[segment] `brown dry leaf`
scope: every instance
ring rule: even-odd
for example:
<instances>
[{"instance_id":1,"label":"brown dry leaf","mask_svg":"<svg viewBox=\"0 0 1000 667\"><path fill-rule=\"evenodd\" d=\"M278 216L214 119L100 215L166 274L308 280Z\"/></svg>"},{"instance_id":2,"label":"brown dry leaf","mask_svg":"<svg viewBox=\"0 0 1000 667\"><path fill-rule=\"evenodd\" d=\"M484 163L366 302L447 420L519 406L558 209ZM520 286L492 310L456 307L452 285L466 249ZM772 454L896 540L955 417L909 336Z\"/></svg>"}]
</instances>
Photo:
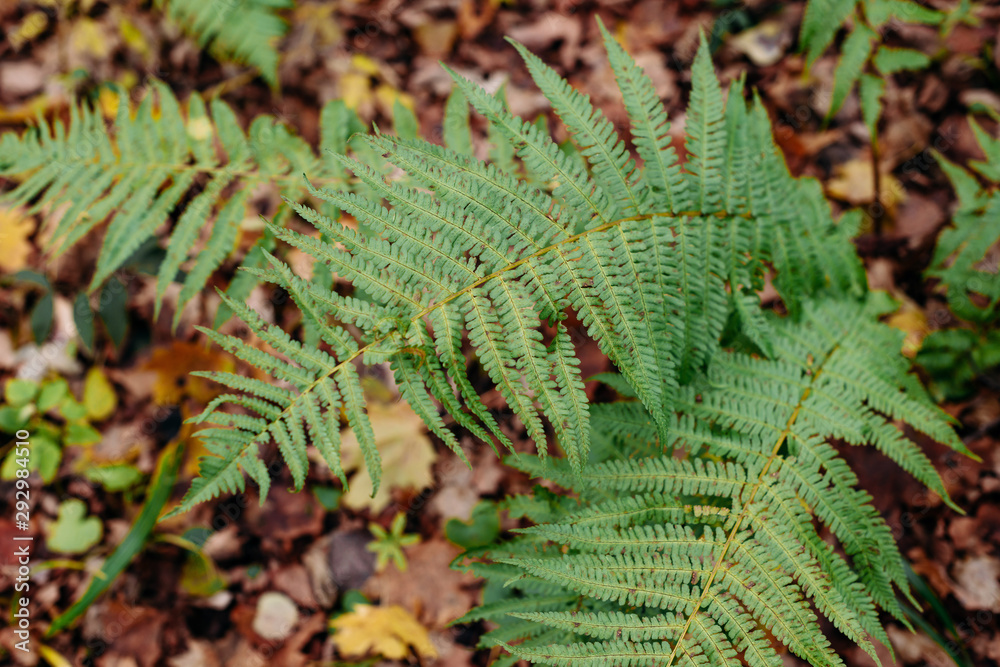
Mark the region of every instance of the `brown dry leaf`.
<instances>
[{"instance_id":1,"label":"brown dry leaf","mask_svg":"<svg viewBox=\"0 0 1000 667\"><path fill-rule=\"evenodd\" d=\"M335 630L333 641L344 656L358 657L370 654L378 654L391 659L403 659L408 655L411 646L416 653L425 658L437 658L437 653L426 630L409 611L398 605L387 606L356 605L353 611L335 618L330 624Z\"/></svg>"},{"instance_id":2,"label":"brown dry leaf","mask_svg":"<svg viewBox=\"0 0 1000 667\"><path fill-rule=\"evenodd\" d=\"M414 28L414 37L418 43L423 54L431 58L438 59L444 58L451 50L458 34L458 24L454 21L432 21L424 22Z\"/></svg>"},{"instance_id":3,"label":"brown dry leaf","mask_svg":"<svg viewBox=\"0 0 1000 667\"><path fill-rule=\"evenodd\" d=\"M484 448L477 448L465 453L472 464L471 468L454 456L445 457L436 465L435 475L439 484L429 505L430 509L438 514L442 523L453 517L465 522L471 518L473 508L479 501L481 496L495 494L505 473L497 457L491 450Z\"/></svg>"},{"instance_id":4,"label":"brown dry leaf","mask_svg":"<svg viewBox=\"0 0 1000 667\"><path fill-rule=\"evenodd\" d=\"M98 665L134 664L140 667L151 667L158 664L163 652L164 627L169 619L164 611L150 607L139 607L126 604L113 600L109 600L105 603L96 605L83 617L82 634L87 642L99 641L104 645L105 651ZM116 627L117 632L113 635L108 632L109 627Z\"/></svg>"},{"instance_id":5,"label":"brown dry leaf","mask_svg":"<svg viewBox=\"0 0 1000 667\"><path fill-rule=\"evenodd\" d=\"M29 239L35 228L34 220L19 209L18 208L0 208L0 266L5 272L14 273L25 267L32 250L32 246Z\"/></svg>"},{"instance_id":6,"label":"brown dry leaf","mask_svg":"<svg viewBox=\"0 0 1000 667\"><path fill-rule=\"evenodd\" d=\"M422 421L403 400L387 405L369 404L368 409L377 447L382 459L382 475L380 487L376 495L372 497L372 482L369 473L363 466L363 456L353 430L344 434L341 447L342 460L345 471L360 469L349 479L349 488L342 500L343 504L353 509L369 508L373 514L378 514L390 504L392 489L409 489L418 490L431 485L433 481L432 467L437 457L431 442L426 435Z\"/></svg>"},{"instance_id":7,"label":"brown dry leaf","mask_svg":"<svg viewBox=\"0 0 1000 667\"><path fill-rule=\"evenodd\" d=\"M1000 560L986 555L970 557L955 564L954 569L954 576L957 584L954 590L955 595L966 609L987 610L1000 613Z\"/></svg>"},{"instance_id":8,"label":"brown dry leaf","mask_svg":"<svg viewBox=\"0 0 1000 667\"><path fill-rule=\"evenodd\" d=\"M765 67L775 64L783 57L786 49L792 42L792 37L781 21L773 20L766 20L751 28L740 33L729 40L729 45L749 58L755 65Z\"/></svg>"},{"instance_id":9,"label":"brown dry leaf","mask_svg":"<svg viewBox=\"0 0 1000 667\"><path fill-rule=\"evenodd\" d=\"M168 659L167 663L169 667L220 667L219 659L211 642L205 640L189 639L187 642L187 647L184 653Z\"/></svg>"},{"instance_id":10,"label":"brown dry leaf","mask_svg":"<svg viewBox=\"0 0 1000 667\"><path fill-rule=\"evenodd\" d=\"M899 658L903 664L928 665L932 667L953 667L955 663L951 659L946 651L925 634L911 632L891 623L886 629L894 647L898 652Z\"/></svg>"},{"instance_id":11,"label":"brown dry leaf","mask_svg":"<svg viewBox=\"0 0 1000 667\"><path fill-rule=\"evenodd\" d=\"M321 532L325 513L311 493L295 491L283 485L272 488L269 492L263 506L253 501L246 509L245 525L255 534L263 538L266 548L285 548L294 540L308 535L314 540Z\"/></svg>"},{"instance_id":12,"label":"brown dry leaf","mask_svg":"<svg viewBox=\"0 0 1000 667\"><path fill-rule=\"evenodd\" d=\"M382 604L395 604L414 609L422 622L432 629L444 629L448 624L466 613L475 604L475 595L471 590L477 580L471 573L451 570L448 565L459 553L459 549L440 537L407 548L408 570L404 573L395 568L388 568L370 578L361 589L365 594L380 600Z\"/></svg>"}]
</instances>

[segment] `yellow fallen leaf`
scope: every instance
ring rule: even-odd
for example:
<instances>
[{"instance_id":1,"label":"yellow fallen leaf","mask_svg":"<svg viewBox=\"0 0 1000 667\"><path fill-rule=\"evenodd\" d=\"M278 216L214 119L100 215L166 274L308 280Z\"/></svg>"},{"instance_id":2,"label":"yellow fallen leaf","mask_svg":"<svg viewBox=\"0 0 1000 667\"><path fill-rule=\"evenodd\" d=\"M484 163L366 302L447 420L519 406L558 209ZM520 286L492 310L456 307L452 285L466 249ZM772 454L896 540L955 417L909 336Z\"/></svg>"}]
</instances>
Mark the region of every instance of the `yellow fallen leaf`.
<instances>
[{"instance_id":1,"label":"yellow fallen leaf","mask_svg":"<svg viewBox=\"0 0 1000 667\"><path fill-rule=\"evenodd\" d=\"M371 402L368 409L377 447L382 459L382 475L380 488L375 497L371 496L373 485L367 470L363 466L363 456L353 430L344 434L341 447L342 463L345 471L358 470L349 480L349 488L342 500L343 504L353 509L369 508L376 515L390 504L392 489L421 489L433 484L432 467L437 455L425 432L422 421L403 400L387 405Z\"/></svg>"},{"instance_id":2,"label":"yellow fallen leaf","mask_svg":"<svg viewBox=\"0 0 1000 667\"><path fill-rule=\"evenodd\" d=\"M831 196L855 205L870 204L874 198L874 188L873 167L871 161L866 159L853 159L845 163L837 166L833 177L827 184L827 192ZM900 183L890 174L882 173L879 203L888 211L892 211L898 203L904 199L905 192Z\"/></svg>"},{"instance_id":3,"label":"yellow fallen leaf","mask_svg":"<svg viewBox=\"0 0 1000 667\"><path fill-rule=\"evenodd\" d=\"M123 40L130 50L134 51L141 55L144 59L149 57L151 53L149 45L145 36L139 28L124 14L119 12L116 17L118 26L119 33Z\"/></svg>"},{"instance_id":4,"label":"yellow fallen leaf","mask_svg":"<svg viewBox=\"0 0 1000 667\"><path fill-rule=\"evenodd\" d=\"M299 4L293 11L292 25L307 34L307 38L292 47L293 52L297 46L302 49L302 45L324 47L333 45L341 39L342 33L336 17L337 6L333 4L307 3L309 4Z\"/></svg>"},{"instance_id":5,"label":"yellow fallen leaf","mask_svg":"<svg viewBox=\"0 0 1000 667\"><path fill-rule=\"evenodd\" d=\"M20 209L10 208L0 208L0 267L7 272L17 272L25 267L32 248L31 244L28 239L34 230L35 225L33 219L24 215Z\"/></svg>"},{"instance_id":6,"label":"yellow fallen leaf","mask_svg":"<svg viewBox=\"0 0 1000 667\"><path fill-rule=\"evenodd\" d=\"M377 76L379 73L379 66L377 62L369 57L362 54L354 54L351 59L351 66L352 68L370 76Z\"/></svg>"},{"instance_id":7,"label":"yellow fallen leaf","mask_svg":"<svg viewBox=\"0 0 1000 667\"><path fill-rule=\"evenodd\" d=\"M905 300L900 309L887 318L886 322L889 326L900 330L906 333L902 348L902 354L913 359L920 349L923 340L930 331L925 313L915 304Z\"/></svg>"},{"instance_id":8,"label":"yellow fallen leaf","mask_svg":"<svg viewBox=\"0 0 1000 667\"><path fill-rule=\"evenodd\" d=\"M87 373L84 386L83 401L87 411L88 418L93 421L102 421L112 415L117 405L117 397L114 388L100 368L92 367Z\"/></svg>"},{"instance_id":9,"label":"yellow fallen leaf","mask_svg":"<svg viewBox=\"0 0 1000 667\"><path fill-rule=\"evenodd\" d=\"M31 41L43 33L48 26L48 18L44 11L37 10L30 13L7 35L9 42L15 51L19 51L24 44Z\"/></svg>"},{"instance_id":10,"label":"yellow fallen leaf","mask_svg":"<svg viewBox=\"0 0 1000 667\"><path fill-rule=\"evenodd\" d=\"M340 89L340 95L344 103L349 109L356 110L371 98L370 79L369 75L357 72L347 72L341 76L339 83Z\"/></svg>"},{"instance_id":11,"label":"yellow fallen leaf","mask_svg":"<svg viewBox=\"0 0 1000 667\"><path fill-rule=\"evenodd\" d=\"M81 18L74 21L70 39L71 48L78 53L92 56L98 59L104 59L110 53L111 43L102 25L93 19Z\"/></svg>"},{"instance_id":12,"label":"yellow fallen leaf","mask_svg":"<svg viewBox=\"0 0 1000 667\"><path fill-rule=\"evenodd\" d=\"M120 102L120 95L109 87L102 87L98 95L98 105L105 118L109 120L116 118L118 111L118 106Z\"/></svg>"},{"instance_id":13,"label":"yellow fallen leaf","mask_svg":"<svg viewBox=\"0 0 1000 667\"><path fill-rule=\"evenodd\" d=\"M340 652L346 656L357 657L376 653L390 659L403 659L408 655L410 646L421 657L430 659L437 658L437 653L430 640L427 630L403 607L396 605L385 607L366 605L356 605L352 611L337 617L330 623L335 632L332 639Z\"/></svg>"}]
</instances>

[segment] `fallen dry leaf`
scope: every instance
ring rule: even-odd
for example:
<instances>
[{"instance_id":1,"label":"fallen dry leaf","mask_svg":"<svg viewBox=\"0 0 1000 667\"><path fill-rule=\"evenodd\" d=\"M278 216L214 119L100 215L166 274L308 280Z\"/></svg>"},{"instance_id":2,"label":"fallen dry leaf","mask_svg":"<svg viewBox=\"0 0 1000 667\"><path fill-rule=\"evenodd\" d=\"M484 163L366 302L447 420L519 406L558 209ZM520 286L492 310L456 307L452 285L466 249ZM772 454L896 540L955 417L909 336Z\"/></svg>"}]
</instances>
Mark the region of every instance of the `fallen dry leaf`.
<instances>
[{"instance_id":1,"label":"fallen dry leaf","mask_svg":"<svg viewBox=\"0 0 1000 667\"><path fill-rule=\"evenodd\" d=\"M403 607L395 605L386 606L356 605L353 611L335 618L330 624L335 630L333 641L341 653L347 656L358 657L370 654L378 654L391 659L402 659L407 656L411 646L418 655L427 658L437 658L437 653L425 628Z\"/></svg>"},{"instance_id":2,"label":"fallen dry leaf","mask_svg":"<svg viewBox=\"0 0 1000 667\"><path fill-rule=\"evenodd\" d=\"M903 342L902 353L908 357L913 358L920 349L923 339L930 331L925 312L909 299L905 299L900 309L887 318L886 322L889 326L905 332L906 336Z\"/></svg>"},{"instance_id":3,"label":"fallen dry leaf","mask_svg":"<svg viewBox=\"0 0 1000 667\"><path fill-rule=\"evenodd\" d=\"M156 372L156 377L152 390L153 401L159 405L175 405L181 402L183 397L188 396L201 403L207 403L219 393L221 386L203 378L190 375L192 371L232 371L234 367L232 359L203 343L189 342L174 340L168 346L155 348L149 360L143 365L142 370Z\"/></svg>"},{"instance_id":4,"label":"fallen dry leaf","mask_svg":"<svg viewBox=\"0 0 1000 667\"><path fill-rule=\"evenodd\" d=\"M433 629L443 629L452 621L466 613L475 602L475 595L471 590L477 580L470 573L451 570L448 565L459 553L459 549L440 537L407 548L408 570L404 573L395 568L388 568L370 578L362 589L365 594L380 600L382 604L395 604L414 609L420 620Z\"/></svg>"},{"instance_id":5,"label":"fallen dry leaf","mask_svg":"<svg viewBox=\"0 0 1000 667\"><path fill-rule=\"evenodd\" d=\"M1000 612L1000 560L989 556L974 556L954 564L954 577L957 584L954 590L955 595L967 609L989 610L993 612Z\"/></svg>"},{"instance_id":6,"label":"fallen dry leaf","mask_svg":"<svg viewBox=\"0 0 1000 667\"><path fill-rule=\"evenodd\" d=\"M871 203L874 198L874 184L872 163L869 159L856 158L837 166L834 176L827 184L827 192L831 196L855 205ZM895 206L904 199L904 190L901 184L890 174L882 173L881 178L881 193L879 201L884 208L889 211L894 210Z\"/></svg>"},{"instance_id":7,"label":"fallen dry leaf","mask_svg":"<svg viewBox=\"0 0 1000 667\"><path fill-rule=\"evenodd\" d=\"M0 208L0 267L7 272L14 273L24 268L27 264L32 248L29 238L35 228L34 219L23 214L20 209L12 208Z\"/></svg>"},{"instance_id":8,"label":"fallen dry leaf","mask_svg":"<svg viewBox=\"0 0 1000 667\"><path fill-rule=\"evenodd\" d=\"M377 447L382 459L382 477L379 492L372 498L372 482L369 473L363 466L363 456L353 430L345 433L342 440L341 453L345 471L360 469L349 479L349 488L342 498L343 504L353 509L369 508L373 514L378 514L390 504L392 489L405 489L418 490L431 485L433 481L431 469L437 457L431 442L426 435L422 421L404 401L398 401L387 406L372 402L368 408Z\"/></svg>"},{"instance_id":9,"label":"fallen dry leaf","mask_svg":"<svg viewBox=\"0 0 1000 667\"><path fill-rule=\"evenodd\" d=\"M887 632L903 664L923 664L932 667L953 667L954 663L944 649L924 634L911 632L893 624L887 627Z\"/></svg>"},{"instance_id":10,"label":"fallen dry leaf","mask_svg":"<svg viewBox=\"0 0 1000 667\"><path fill-rule=\"evenodd\" d=\"M777 63L783 56L787 48L792 42L792 36L785 28L781 21L773 20L768 20L740 33L729 40L729 45L746 56L756 65L764 67Z\"/></svg>"}]
</instances>

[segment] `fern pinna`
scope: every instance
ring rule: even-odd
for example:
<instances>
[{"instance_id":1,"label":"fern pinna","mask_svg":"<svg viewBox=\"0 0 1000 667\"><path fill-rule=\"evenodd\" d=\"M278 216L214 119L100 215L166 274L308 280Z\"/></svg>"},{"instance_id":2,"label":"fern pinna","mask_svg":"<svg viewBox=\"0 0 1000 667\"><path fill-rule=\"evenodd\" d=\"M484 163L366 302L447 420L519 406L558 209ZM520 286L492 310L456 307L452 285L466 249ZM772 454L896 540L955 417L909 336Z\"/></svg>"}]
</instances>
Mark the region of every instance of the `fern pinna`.
<instances>
[{"instance_id":1,"label":"fern pinna","mask_svg":"<svg viewBox=\"0 0 1000 667\"><path fill-rule=\"evenodd\" d=\"M583 474L522 455L513 464L576 491L579 503L518 496L505 502L512 513L536 521L512 540L466 553L476 574L506 586L500 596L461 620L490 619L500 626L483 636L482 645L503 645L512 656L551 665L736 665L740 655L750 666L783 664L766 633L812 665L843 665L820 628L817 611L878 661L870 638L890 644L876 613L881 608L907 624L892 587L910 595L901 559L890 530L830 441L874 446L947 500L943 484L924 453L885 417L899 420L927 436L966 452L943 415L927 397L902 356L885 353L901 347L903 334L875 322L872 299L865 302L825 301L809 305L800 318L770 318L772 351L767 359L738 350L716 353L705 372L680 389L667 439L657 439L649 414L636 402L594 406L593 427L609 444ZM820 537L814 518L838 539L846 558Z\"/></svg>"},{"instance_id":2,"label":"fern pinna","mask_svg":"<svg viewBox=\"0 0 1000 667\"><path fill-rule=\"evenodd\" d=\"M232 254L245 219L254 215L250 199L255 187L275 183L289 200L301 200L307 193L300 174L307 172L324 181L342 181L344 174L338 165L319 159L308 144L270 116L258 116L244 134L233 110L218 98L206 104L198 94L192 94L184 110L167 86L155 81L137 108L131 108L126 92L119 93L116 119L107 126L100 110L83 103L70 107L68 124L40 119L36 127L20 135L10 132L0 136L0 176L20 183L0 199L15 205L31 205L30 212L48 207L57 211L49 243L53 255L59 256L101 224L108 222L90 291L97 289L166 224L172 224L166 255L160 265L157 288L157 312L167 289L181 270L186 268L175 317L175 325L185 304L203 289L213 272ZM330 102L321 113L322 149L343 151L349 134L364 128L354 114L340 102ZM265 249L273 246L273 235L266 234L244 260L249 266L260 265ZM248 273L236 277L229 290L231 297L244 300L253 284ZM282 206L272 221L282 225L292 211ZM205 228L208 232L203 247L197 244Z\"/></svg>"}]
</instances>

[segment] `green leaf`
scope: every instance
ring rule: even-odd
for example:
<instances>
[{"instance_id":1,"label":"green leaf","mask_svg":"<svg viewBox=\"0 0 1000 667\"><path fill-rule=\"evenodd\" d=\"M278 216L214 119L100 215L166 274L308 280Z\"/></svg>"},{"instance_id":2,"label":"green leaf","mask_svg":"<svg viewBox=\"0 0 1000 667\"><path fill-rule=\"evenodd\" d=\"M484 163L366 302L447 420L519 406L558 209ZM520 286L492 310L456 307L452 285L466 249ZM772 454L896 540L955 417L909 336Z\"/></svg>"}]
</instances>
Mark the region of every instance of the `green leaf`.
<instances>
[{"instance_id":1,"label":"green leaf","mask_svg":"<svg viewBox=\"0 0 1000 667\"><path fill-rule=\"evenodd\" d=\"M120 349L125 337L127 326L127 314L126 310L127 292L127 287L116 278L112 278L107 283L101 293L99 315L115 347Z\"/></svg>"},{"instance_id":2,"label":"green leaf","mask_svg":"<svg viewBox=\"0 0 1000 667\"><path fill-rule=\"evenodd\" d=\"M874 145L877 140L878 128L878 122L881 112L881 100L885 87L885 82L882 78L867 74L863 74L860 79L859 92L863 120L869 131L870 140Z\"/></svg>"},{"instance_id":3,"label":"green leaf","mask_svg":"<svg viewBox=\"0 0 1000 667\"><path fill-rule=\"evenodd\" d=\"M366 544L366 549L376 554L376 571L383 571L391 560L400 571L406 571L408 565L402 548L419 542L420 536L416 534L405 534L406 515L401 512L396 514L391 523L390 530L386 531L379 525L373 522L368 525L375 539Z\"/></svg>"},{"instance_id":4,"label":"green leaf","mask_svg":"<svg viewBox=\"0 0 1000 667\"><path fill-rule=\"evenodd\" d=\"M394 103L393 108L393 122L396 135L403 139L416 139L419 135L419 123L415 114L397 98Z\"/></svg>"},{"instance_id":5,"label":"green leaf","mask_svg":"<svg viewBox=\"0 0 1000 667\"><path fill-rule=\"evenodd\" d=\"M27 469L31 472L37 471L43 484L50 484L56 477L62 458L62 452L58 444L49 438L33 434L30 439ZM15 455L16 450L12 449L5 458L0 473L0 479L9 480L15 479L17 470L25 468L21 463L24 459Z\"/></svg>"},{"instance_id":6,"label":"green leaf","mask_svg":"<svg viewBox=\"0 0 1000 667\"><path fill-rule=\"evenodd\" d=\"M473 509L471 518L467 523L454 518L446 522L445 531L446 538L453 543L465 549L472 549L488 545L496 539L500 531L500 517L496 504L485 500L479 502Z\"/></svg>"},{"instance_id":7,"label":"green leaf","mask_svg":"<svg viewBox=\"0 0 1000 667\"><path fill-rule=\"evenodd\" d=\"M13 434L27 426L29 420L35 411L34 407L30 405L23 406L19 408L4 405L0 409L0 431Z\"/></svg>"},{"instance_id":8,"label":"green leaf","mask_svg":"<svg viewBox=\"0 0 1000 667\"><path fill-rule=\"evenodd\" d=\"M32 309L30 317L30 324L35 342L40 344L47 340L51 332L54 315L54 300L51 292L46 292L39 300Z\"/></svg>"},{"instance_id":9,"label":"green leaf","mask_svg":"<svg viewBox=\"0 0 1000 667\"><path fill-rule=\"evenodd\" d=\"M117 398L114 388L101 369L94 367L88 371L85 379L83 400L87 413L88 421L102 421L111 416L117 405Z\"/></svg>"},{"instance_id":10,"label":"green leaf","mask_svg":"<svg viewBox=\"0 0 1000 667\"><path fill-rule=\"evenodd\" d=\"M328 512L334 512L338 509L343 492L341 489L330 486L321 486L317 485L312 487L312 491L317 500L324 509Z\"/></svg>"},{"instance_id":11,"label":"green leaf","mask_svg":"<svg viewBox=\"0 0 1000 667\"><path fill-rule=\"evenodd\" d=\"M42 385L37 401L37 407L40 413L45 413L54 408L70 393L68 383L64 378L59 378L54 380L46 382Z\"/></svg>"},{"instance_id":12,"label":"green leaf","mask_svg":"<svg viewBox=\"0 0 1000 667\"><path fill-rule=\"evenodd\" d=\"M13 378L8 380L5 385L5 398L7 403L13 407L22 407L33 401L38 394L40 387L35 381Z\"/></svg>"},{"instance_id":13,"label":"green leaf","mask_svg":"<svg viewBox=\"0 0 1000 667\"><path fill-rule=\"evenodd\" d=\"M82 423L71 423L66 426L64 437L64 444L67 446L86 446L98 443L102 438L100 432L88 424Z\"/></svg>"},{"instance_id":14,"label":"green leaf","mask_svg":"<svg viewBox=\"0 0 1000 667\"><path fill-rule=\"evenodd\" d=\"M61 401L58 406L58 412L68 421L72 422L86 419L87 411L83 403L78 402L71 394L67 394Z\"/></svg>"},{"instance_id":15,"label":"green leaf","mask_svg":"<svg viewBox=\"0 0 1000 667\"><path fill-rule=\"evenodd\" d=\"M95 315L90 305L89 300L86 294L82 292L77 295L74 304L73 310L74 314L74 323L77 329L77 333L84 347L88 351L92 351L94 347L94 337L95 333L94 324Z\"/></svg>"},{"instance_id":16,"label":"green leaf","mask_svg":"<svg viewBox=\"0 0 1000 667\"><path fill-rule=\"evenodd\" d=\"M195 549L189 552L183 566L179 584L182 590L189 595L197 597L209 597L226 588L226 582L219 573L218 569L212 559L199 549Z\"/></svg>"},{"instance_id":17,"label":"green leaf","mask_svg":"<svg viewBox=\"0 0 1000 667\"><path fill-rule=\"evenodd\" d=\"M134 465L119 463L104 466L90 467L83 470L83 476L92 482L98 483L106 490L113 493L127 490L139 483L142 479L143 475Z\"/></svg>"},{"instance_id":18,"label":"green leaf","mask_svg":"<svg viewBox=\"0 0 1000 667\"><path fill-rule=\"evenodd\" d=\"M937 25L943 22L948 14L943 12L928 8L911 0L865 0L866 17L872 27L879 28L889 21L895 19L909 23L919 23L929 25Z\"/></svg>"},{"instance_id":19,"label":"green leaf","mask_svg":"<svg viewBox=\"0 0 1000 667\"><path fill-rule=\"evenodd\" d=\"M838 31L845 21L854 14L857 0L810 0L806 3L800 33L800 47L807 51L806 58L806 65L809 69L818 58L832 43Z\"/></svg>"},{"instance_id":20,"label":"green leaf","mask_svg":"<svg viewBox=\"0 0 1000 667\"><path fill-rule=\"evenodd\" d=\"M469 106L465 97L457 86L453 86L452 91L446 101L442 129L443 133L444 145L451 150L464 155L473 155L473 145L470 127L470 119Z\"/></svg>"},{"instance_id":21,"label":"green leaf","mask_svg":"<svg viewBox=\"0 0 1000 667\"><path fill-rule=\"evenodd\" d=\"M49 526L46 547L52 552L68 554L84 554L100 541L103 533L103 527L99 518L94 516L87 517L87 505L81 500L72 498L63 502L59 507L57 520Z\"/></svg>"},{"instance_id":22,"label":"green leaf","mask_svg":"<svg viewBox=\"0 0 1000 667\"><path fill-rule=\"evenodd\" d=\"M183 458L183 450L179 442L167 447L161 455L151 482L146 500L137 518L125 538L103 564L100 571L91 580L83 596L66 611L55 618L46 632L46 637L51 637L70 625L86 611L89 607L114 581L142 549L154 527L161 511L170 498Z\"/></svg>"},{"instance_id":23,"label":"green leaf","mask_svg":"<svg viewBox=\"0 0 1000 667\"><path fill-rule=\"evenodd\" d=\"M279 85L277 74L279 56L276 44L289 28L287 22L277 14L279 10L294 7L292 0L241 0L237 2L221 2L217 0L155 0L155 4L188 35L218 59L252 66L259 70L263 78L275 89Z\"/></svg>"}]
</instances>

